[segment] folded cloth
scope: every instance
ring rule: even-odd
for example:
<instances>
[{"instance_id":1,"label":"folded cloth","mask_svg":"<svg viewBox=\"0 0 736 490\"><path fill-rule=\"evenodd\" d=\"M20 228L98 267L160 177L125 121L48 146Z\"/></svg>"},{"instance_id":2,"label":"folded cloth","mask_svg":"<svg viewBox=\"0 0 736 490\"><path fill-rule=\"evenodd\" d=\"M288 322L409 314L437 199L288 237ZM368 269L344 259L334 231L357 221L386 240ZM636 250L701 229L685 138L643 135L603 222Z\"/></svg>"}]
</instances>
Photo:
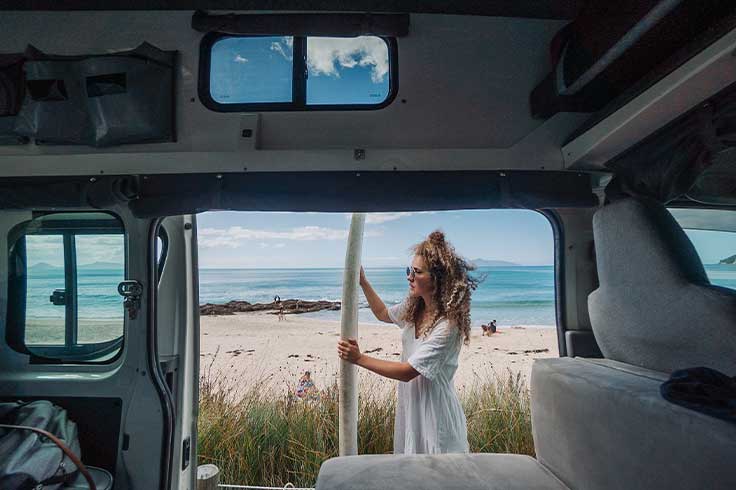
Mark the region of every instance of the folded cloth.
<instances>
[{"instance_id":1,"label":"folded cloth","mask_svg":"<svg viewBox=\"0 0 736 490\"><path fill-rule=\"evenodd\" d=\"M736 377L730 377L718 371L704 367L697 367L674 371L669 380L660 385L660 393L668 401L702 413L728 421L736 424Z\"/></svg>"}]
</instances>

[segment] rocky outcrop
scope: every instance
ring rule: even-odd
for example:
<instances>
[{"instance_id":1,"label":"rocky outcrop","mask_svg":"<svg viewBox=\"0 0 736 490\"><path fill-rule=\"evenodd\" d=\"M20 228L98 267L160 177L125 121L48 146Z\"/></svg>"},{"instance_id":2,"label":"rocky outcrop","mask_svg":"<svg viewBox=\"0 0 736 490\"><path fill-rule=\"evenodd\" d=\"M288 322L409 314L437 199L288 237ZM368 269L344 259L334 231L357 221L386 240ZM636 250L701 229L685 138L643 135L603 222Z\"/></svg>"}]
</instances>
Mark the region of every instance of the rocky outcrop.
<instances>
[{"instance_id":1,"label":"rocky outcrop","mask_svg":"<svg viewBox=\"0 0 736 490\"><path fill-rule=\"evenodd\" d=\"M283 314L297 314L315 312L323 310L328 310L335 311L340 310L340 302L320 301L308 301L293 299L281 300L281 306L278 302L264 303L250 303L246 301L232 301L222 304L217 304L207 303L200 306L200 315L232 315L236 313L260 311L270 311L271 314L278 314L280 309L283 308Z\"/></svg>"},{"instance_id":2,"label":"rocky outcrop","mask_svg":"<svg viewBox=\"0 0 736 490\"><path fill-rule=\"evenodd\" d=\"M720 264L725 264L732 265L736 264L736 255L733 255L731 256L721 260L719 263Z\"/></svg>"}]
</instances>

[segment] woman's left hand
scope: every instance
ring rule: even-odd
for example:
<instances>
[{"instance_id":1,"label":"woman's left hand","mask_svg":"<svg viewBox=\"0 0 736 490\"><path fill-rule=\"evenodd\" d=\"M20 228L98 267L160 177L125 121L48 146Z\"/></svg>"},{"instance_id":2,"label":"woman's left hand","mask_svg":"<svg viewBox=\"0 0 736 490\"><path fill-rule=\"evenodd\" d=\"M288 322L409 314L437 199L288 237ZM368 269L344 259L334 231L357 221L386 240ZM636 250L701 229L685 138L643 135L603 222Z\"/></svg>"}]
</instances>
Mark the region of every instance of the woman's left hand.
<instances>
[{"instance_id":1,"label":"woman's left hand","mask_svg":"<svg viewBox=\"0 0 736 490\"><path fill-rule=\"evenodd\" d=\"M358 361L362 355L358 345L357 340L351 338L346 340L338 340L338 356L342 359L354 364L358 362Z\"/></svg>"}]
</instances>

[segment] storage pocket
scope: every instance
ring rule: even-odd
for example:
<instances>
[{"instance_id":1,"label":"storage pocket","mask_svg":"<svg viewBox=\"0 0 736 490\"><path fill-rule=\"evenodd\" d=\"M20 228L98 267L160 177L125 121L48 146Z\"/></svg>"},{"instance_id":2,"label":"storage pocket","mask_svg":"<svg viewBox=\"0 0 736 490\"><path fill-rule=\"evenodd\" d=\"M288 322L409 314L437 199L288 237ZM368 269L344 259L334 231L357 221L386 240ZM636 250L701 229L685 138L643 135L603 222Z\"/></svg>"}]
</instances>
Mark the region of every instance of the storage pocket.
<instances>
[{"instance_id":1,"label":"storage pocket","mask_svg":"<svg viewBox=\"0 0 736 490\"><path fill-rule=\"evenodd\" d=\"M78 144L101 147L132 143L174 141L174 70L176 53L162 51L145 42L134 50L107 55L63 57L46 55L30 48L25 66L26 84L26 95L14 128L16 134L35 138L38 144Z\"/></svg>"}]
</instances>

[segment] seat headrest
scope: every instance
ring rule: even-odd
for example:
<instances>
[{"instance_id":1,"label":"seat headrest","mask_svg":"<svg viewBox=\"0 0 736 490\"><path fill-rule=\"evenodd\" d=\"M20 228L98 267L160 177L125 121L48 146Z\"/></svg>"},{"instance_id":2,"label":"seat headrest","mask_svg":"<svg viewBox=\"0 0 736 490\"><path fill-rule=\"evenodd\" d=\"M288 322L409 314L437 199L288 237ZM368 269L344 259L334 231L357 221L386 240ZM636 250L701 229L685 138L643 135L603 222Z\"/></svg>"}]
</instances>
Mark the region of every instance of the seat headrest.
<instances>
[{"instance_id":1,"label":"seat headrest","mask_svg":"<svg viewBox=\"0 0 736 490\"><path fill-rule=\"evenodd\" d=\"M656 201L627 198L604 207L595 214L593 224L597 264L600 287L590 294L588 302L592 328L602 353L607 358L667 373L682 368L705 366L736 376L736 291L711 285L699 256L687 236L664 206Z\"/></svg>"},{"instance_id":2,"label":"seat headrest","mask_svg":"<svg viewBox=\"0 0 736 490\"><path fill-rule=\"evenodd\" d=\"M600 280L629 283L670 281L679 280L705 285L710 284L702 263L693 245L683 230L663 205L653 200L628 198L609 205L599 210L594 216L593 221L597 266Z\"/></svg>"}]
</instances>

